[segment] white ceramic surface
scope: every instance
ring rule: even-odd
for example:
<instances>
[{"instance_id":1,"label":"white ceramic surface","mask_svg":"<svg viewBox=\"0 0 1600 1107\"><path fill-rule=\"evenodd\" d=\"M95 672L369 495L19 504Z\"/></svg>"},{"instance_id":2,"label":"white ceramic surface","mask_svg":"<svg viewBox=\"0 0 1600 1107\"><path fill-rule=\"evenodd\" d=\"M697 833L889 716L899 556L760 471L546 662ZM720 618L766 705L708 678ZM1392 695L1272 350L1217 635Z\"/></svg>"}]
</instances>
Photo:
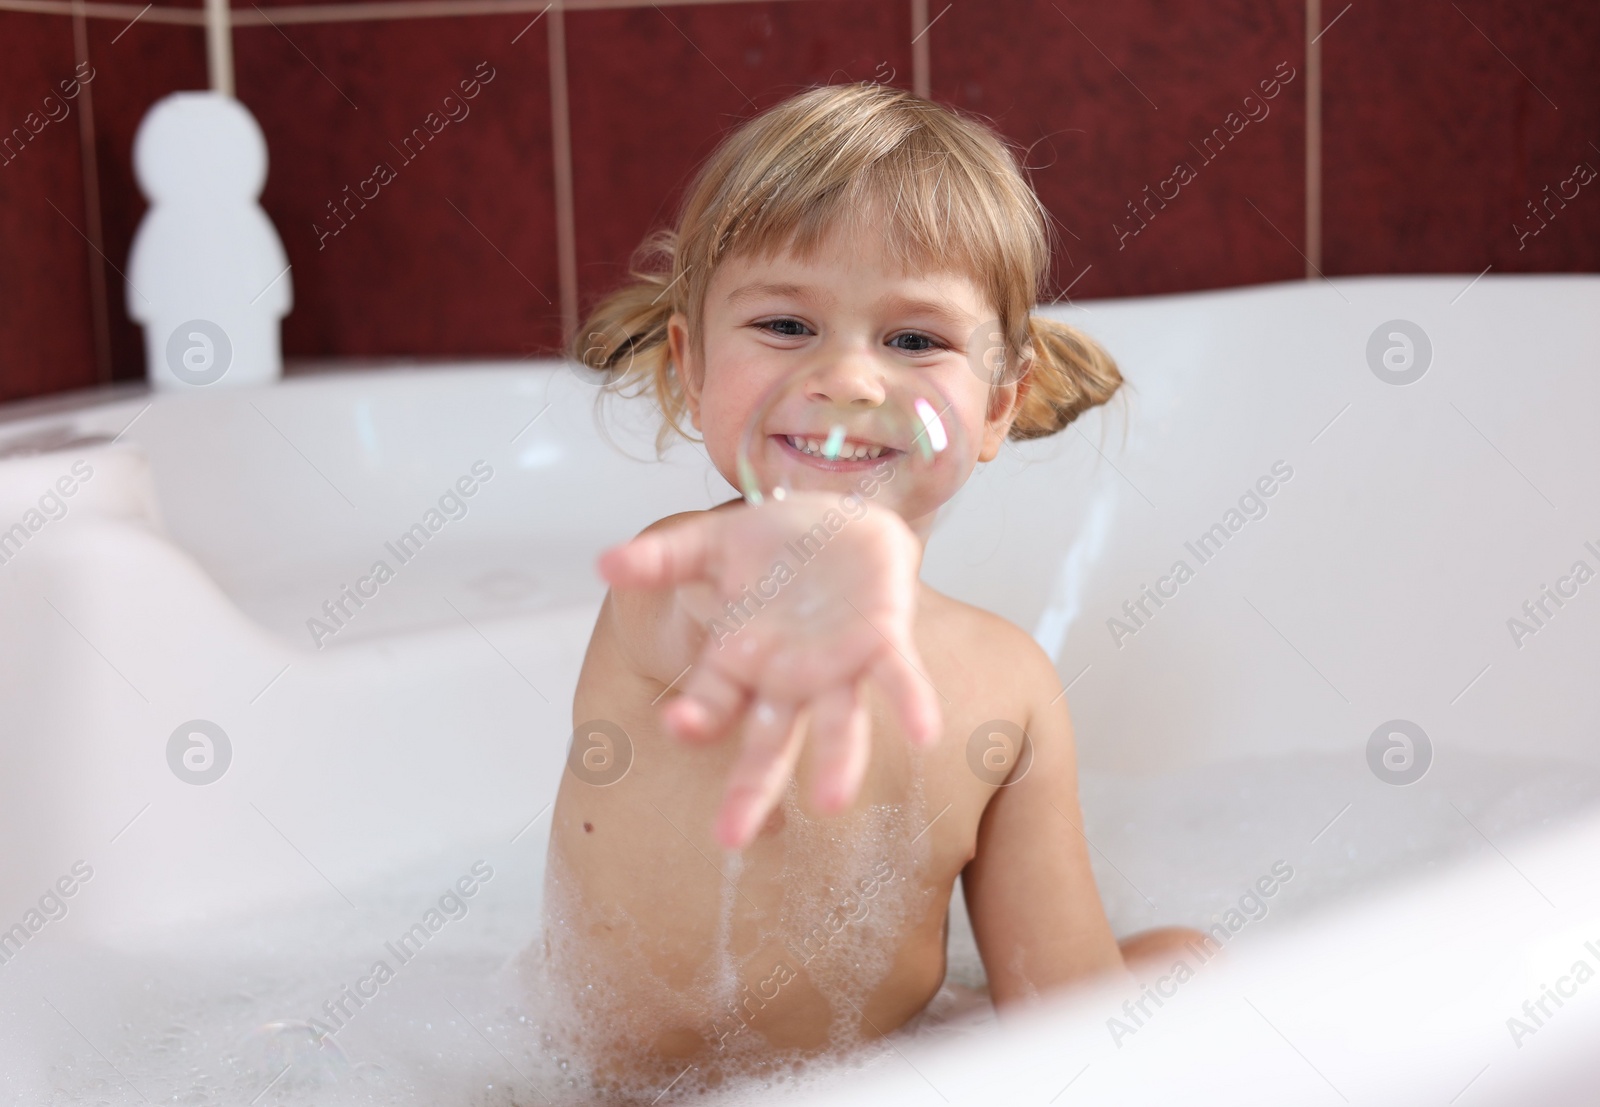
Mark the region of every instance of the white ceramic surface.
<instances>
[{"instance_id":1,"label":"white ceramic surface","mask_svg":"<svg viewBox=\"0 0 1600 1107\"><path fill-rule=\"evenodd\" d=\"M370 880L457 844L517 833L553 798L571 724L570 695L601 591L592 557L657 517L733 494L692 447L652 460L648 411L620 407L616 450L590 420L594 390L559 364L528 362L302 376L268 388L130 395L0 411L0 841L0 919L8 921L80 857L95 865L95 881L63 925L83 940L136 951L146 935ZM1058 662L1087 771L1159 772L1290 753L1364 762L1374 729L1395 719L1420 727L1438 764L1477 753L1600 767L1600 580L1575 582L1576 561L1600 571L1600 278L1484 276L1298 283L1060 308L1116 354L1132 387L1122 400L1053 439L1008 448L952 504L928 552L926 580L1027 627ZM1397 871L1389 900L1345 904L1238 957L1237 972L1194 987L1185 1015L1108 1059L1056 1102L1173 1102L1172 1071L1195 1072L1194 1103L1450 1102L1484 1062L1494 1069L1461 1104L1502 1102L1569 1077L1584 1026L1592 1043L1600 988L1553 1033L1509 1054L1501 1000L1545 969L1534 954L1581 932L1600 940L1592 874L1600 841L1592 825L1521 847L1501 841L1459 874ZM948 1052L932 1084L912 1068L875 1075L871 1102L980 1102L996 1080L1054 1093L1073 1075L1047 1043L1105 1033L1103 1013L1065 1010L1009 1043ZM201 719L226 733L232 761L215 784L187 784L168 762L173 731ZM388 548L466 477L475 491L404 565ZM334 630L324 609L382 558L396 571ZM1395 384L1406 343L1393 319L1419 327L1432 351L1418 380ZM1232 999L1254 972L1278 979L1269 1023ZM1508 623L1566 577L1574 590L1529 632ZM1476 991L1460 962L1496 955L1499 992ZM1227 536L1203 562L1188 546L1219 522ZM1550 899L1533 899L1505 866L1523 869ZM65 514L39 501L66 478ZM1138 609L1144 585L1173 593ZM1384 794L1426 796L1429 779ZM1191 578L1160 586L1182 559Z\"/></svg>"}]
</instances>

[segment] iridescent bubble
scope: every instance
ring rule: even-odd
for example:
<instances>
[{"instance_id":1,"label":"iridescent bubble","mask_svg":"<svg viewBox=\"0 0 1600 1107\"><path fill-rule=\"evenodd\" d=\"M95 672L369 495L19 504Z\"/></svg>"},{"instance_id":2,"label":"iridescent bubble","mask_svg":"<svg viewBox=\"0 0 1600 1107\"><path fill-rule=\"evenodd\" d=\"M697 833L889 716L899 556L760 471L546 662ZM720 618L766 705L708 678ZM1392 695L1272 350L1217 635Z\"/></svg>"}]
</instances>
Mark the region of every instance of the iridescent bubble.
<instances>
[{"instance_id":1,"label":"iridescent bubble","mask_svg":"<svg viewBox=\"0 0 1600 1107\"><path fill-rule=\"evenodd\" d=\"M332 1038L308 1023L296 1020L280 1020L267 1023L248 1033L239 1044L236 1058L241 1077L262 1092L270 1085L274 1091L323 1087L338 1084L350 1074L350 1065L343 1051Z\"/></svg>"}]
</instances>

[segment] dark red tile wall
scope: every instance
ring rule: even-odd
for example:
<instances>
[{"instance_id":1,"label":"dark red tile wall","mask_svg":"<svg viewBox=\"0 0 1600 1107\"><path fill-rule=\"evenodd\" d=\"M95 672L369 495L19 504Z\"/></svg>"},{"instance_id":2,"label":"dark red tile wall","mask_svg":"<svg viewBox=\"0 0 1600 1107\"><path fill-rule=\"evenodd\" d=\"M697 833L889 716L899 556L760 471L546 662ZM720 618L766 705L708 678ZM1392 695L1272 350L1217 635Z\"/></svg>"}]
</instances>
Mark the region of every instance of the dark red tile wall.
<instances>
[{"instance_id":1,"label":"dark red tile wall","mask_svg":"<svg viewBox=\"0 0 1600 1107\"><path fill-rule=\"evenodd\" d=\"M1129 0L1113 5L1074 0L1036 4L956 5L932 28L931 67L933 98L988 116L1006 136L1028 149L1035 187L1058 225L1057 292L1071 284L1071 297L1149 294L1295 278L1303 275L1304 185L1304 0L1222 0L1178 18L1164 0ZM1266 100L1258 82L1273 79L1281 62L1292 77ZM1218 127L1225 137L1202 143Z\"/></svg>"},{"instance_id":2,"label":"dark red tile wall","mask_svg":"<svg viewBox=\"0 0 1600 1107\"><path fill-rule=\"evenodd\" d=\"M28 140L0 147L0 291L0 401L92 385L96 379L96 359L90 323L88 248L76 229L85 227L79 129L80 100L46 102L47 95L60 94L59 82L73 77L75 64L71 21L56 17L7 13L2 16L8 58L0 84L0 139L10 139L14 127L22 129ZM26 121L32 113L34 128L51 115L61 116L63 106L71 113L31 134Z\"/></svg>"},{"instance_id":3,"label":"dark red tile wall","mask_svg":"<svg viewBox=\"0 0 1600 1107\"><path fill-rule=\"evenodd\" d=\"M519 355L549 348L560 341L546 24L541 20L516 39L533 17L516 16L250 27L236 31L237 94L261 122L272 158L263 204L277 226L292 266L294 309L284 322L285 356ZM378 196L350 202L345 188ZM477 93L467 99L460 83L476 82ZM405 139L421 126L428 141Z\"/></svg>"},{"instance_id":4,"label":"dark red tile wall","mask_svg":"<svg viewBox=\"0 0 1600 1107\"><path fill-rule=\"evenodd\" d=\"M911 87L910 15L906 0L790 0L786 2L703 5L569 13L567 22L580 304L585 307L624 278L629 255L651 228L671 221L691 175L723 135L753 114L811 85L834 81L881 80Z\"/></svg>"},{"instance_id":5,"label":"dark red tile wall","mask_svg":"<svg viewBox=\"0 0 1600 1107\"><path fill-rule=\"evenodd\" d=\"M1591 2L1526 4L1510 0L1458 0L1444 4L1357 5L1324 36L1326 270L1330 273L1415 272L1545 271L1593 271L1600 266L1600 178L1553 206L1542 225L1526 207L1562 185L1580 161L1600 171L1600 50L1600 6Z\"/></svg>"},{"instance_id":6,"label":"dark red tile wall","mask_svg":"<svg viewBox=\"0 0 1600 1107\"><path fill-rule=\"evenodd\" d=\"M292 260L295 307L284 323L288 357L529 355L554 349L562 338L547 22L524 14L299 24L285 11L281 26L239 25L235 32L238 95L262 123L272 156L264 202ZM1305 275L1305 0L1227 0L1179 10L1157 1L1021 0L986 4L930 0L929 68L933 98L983 116L1026 151L1035 185L1054 218L1059 247L1052 291L1082 297L1150 294L1297 278ZM1592 271L1600 267L1600 179L1574 192L1573 167L1600 162L1600 9L1587 0L1530 5L1501 0L1376 5L1323 0L1323 269L1326 273ZM585 308L622 278L629 255L648 230L671 219L689 176L723 133L758 110L812 83L867 78L912 87L911 0L747 0L743 2L570 9L565 15L578 301ZM84 174L75 116L45 129L0 176L0 400L86 387L98 381L91 299ZM148 106L167 91L206 85L203 34L195 27L90 17L87 22L113 370L117 379L143 376L142 339L126 314L120 270L144 206L130 173L132 135ZM9 62L0 76L0 128L13 128L75 64L72 19L0 10ZM482 64L495 75L413 160L394 147ZM341 225L327 212L383 162L396 176ZM199 0L161 0L160 8L196 8ZM296 0L262 0L269 15Z\"/></svg>"}]
</instances>

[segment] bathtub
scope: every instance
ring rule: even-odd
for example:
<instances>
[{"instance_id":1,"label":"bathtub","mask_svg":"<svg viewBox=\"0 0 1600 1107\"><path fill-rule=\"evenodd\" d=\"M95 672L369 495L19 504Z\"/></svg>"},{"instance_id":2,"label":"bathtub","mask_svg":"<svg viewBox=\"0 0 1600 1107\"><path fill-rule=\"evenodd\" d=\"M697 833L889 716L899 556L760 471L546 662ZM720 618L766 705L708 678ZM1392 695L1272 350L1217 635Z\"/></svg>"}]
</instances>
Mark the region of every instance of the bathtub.
<instances>
[{"instance_id":1,"label":"bathtub","mask_svg":"<svg viewBox=\"0 0 1600 1107\"><path fill-rule=\"evenodd\" d=\"M1009 446L947 507L924 564L929 584L1016 621L1055 659L1078 729L1086 824L1102 894L1117 930L1243 917L1222 958L1133 1015L1099 991L1057 998L1008 1026L929 1027L856 1067L762 1093L825 1102L1520 1103L1594 1085L1600 983L1574 982L1576 961L1600 968L1600 683L1600 584L1575 566L1600 570L1599 277L1488 277L1328 280L1051 308L1107 344L1131 382L1122 399L1050 440ZM0 926L24 929L0 948L0 1080L24 1102L157 1099L292 1102L332 1091L233 1069L225 1088L206 1059L253 1040L264 1074L293 1049L261 1040L259 1023L301 1019L357 972L377 934L397 932L459 878L481 895L399 987L412 992L352 1024L330 1084L387 1074L389 1102L430 1102L406 1067L436 1053L483 1102L540 1101L488 1002L474 1015L471 985L532 938L550 807L567 754L572 690L602 592L593 557L659 516L734 494L692 445L654 460L649 405L613 402L600 431L592 386L558 361L450 365L310 366L272 388L151 394L134 387L0 408ZM958 894L953 907L952 976L982 983ZM1560 984L1537 1025L1517 1014ZM274 966L310 965L286 985Z\"/></svg>"}]
</instances>

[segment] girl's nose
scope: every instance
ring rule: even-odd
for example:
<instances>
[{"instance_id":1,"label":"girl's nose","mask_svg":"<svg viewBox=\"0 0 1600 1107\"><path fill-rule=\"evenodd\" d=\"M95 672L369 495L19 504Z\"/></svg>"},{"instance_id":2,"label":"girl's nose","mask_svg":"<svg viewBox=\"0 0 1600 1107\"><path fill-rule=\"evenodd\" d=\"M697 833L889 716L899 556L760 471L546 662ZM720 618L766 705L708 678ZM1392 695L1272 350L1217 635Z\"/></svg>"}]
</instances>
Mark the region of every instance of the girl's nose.
<instances>
[{"instance_id":1,"label":"girl's nose","mask_svg":"<svg viewBox=\"0 0 1600 1107\"><path fill-rule=\"evenodd\" d=\"M879 406L886 400L886 390L878 369L866 355L853 351L828 358L814 368L807 381L807 396L842 407L858 407L871 408Z\"/></svg>"}]
</instances>

